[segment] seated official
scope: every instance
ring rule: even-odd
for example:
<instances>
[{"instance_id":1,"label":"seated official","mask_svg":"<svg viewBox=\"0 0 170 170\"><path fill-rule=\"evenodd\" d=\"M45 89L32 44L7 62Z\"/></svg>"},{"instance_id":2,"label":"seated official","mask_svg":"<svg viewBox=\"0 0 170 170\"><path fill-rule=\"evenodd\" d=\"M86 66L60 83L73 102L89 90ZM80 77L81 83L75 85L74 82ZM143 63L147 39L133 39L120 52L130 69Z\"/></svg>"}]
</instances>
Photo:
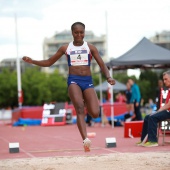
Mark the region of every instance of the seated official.
<instances>
[{"instance_id":1,"label":"seated official","mask_svg":"<svg viewBox=\"0 0 170 170\"><path fill-rule=\"evenodd\" d=\"M165 86L169 88L168 94L165 103L165 105L163 106L157 111L156 112L146 116L144 120L144 122L142 132L141 141L137 143L138 146L151 147L158 146L157 131L157 127L159 122L162 121L167 120L165 119L170 119L170 70L163 73L163 79ZM146 139L147 136L147 141L145 144L144 141Z\"/></svg>"}]
</instances>

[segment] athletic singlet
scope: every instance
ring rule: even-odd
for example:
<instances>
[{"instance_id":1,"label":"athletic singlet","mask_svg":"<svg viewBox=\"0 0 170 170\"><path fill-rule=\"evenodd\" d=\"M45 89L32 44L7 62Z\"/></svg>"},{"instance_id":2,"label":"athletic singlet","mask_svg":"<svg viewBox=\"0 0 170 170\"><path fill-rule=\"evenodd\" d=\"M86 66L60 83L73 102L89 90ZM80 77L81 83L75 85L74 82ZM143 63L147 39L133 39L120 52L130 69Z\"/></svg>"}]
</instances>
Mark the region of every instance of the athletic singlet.
<instances>
[{"instance_id":1,"label":"athletic singlet","mask_svg":"<svg viewBox=\"0 0 170 170\"><path fill-rule=\"evenodd\" d=\"M90 52L90 50L88 46L87 42L84 41L83 45L81 46L75 46L74 47L73 42L70 42L68 46L65 54L66 54L68 62L68 66L78 66L83 65L90 66L90 61L91 63L92 56Z\"/></svg>"}]
</instances>

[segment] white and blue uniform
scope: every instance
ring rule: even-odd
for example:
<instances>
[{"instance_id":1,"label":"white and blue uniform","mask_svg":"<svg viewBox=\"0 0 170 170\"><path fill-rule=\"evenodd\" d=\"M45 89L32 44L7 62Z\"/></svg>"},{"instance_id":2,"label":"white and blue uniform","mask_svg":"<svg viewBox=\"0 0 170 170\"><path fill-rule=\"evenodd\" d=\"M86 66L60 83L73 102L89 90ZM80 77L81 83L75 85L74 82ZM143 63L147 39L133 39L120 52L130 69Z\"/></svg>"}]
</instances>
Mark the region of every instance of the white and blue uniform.
<instances>
[{"instance_id":1,"label":"white and blue uniform","mask_svg":"<svg viewBox=\"0 0 170 170\"><path fill-rule=\"evenodd\" d=\"M83 65L90 66L90 61L91 63L92 56L90 52L90 50L88 46L87 42L84 41L83 45L81 46L75 46L74 47L73 42L70 42L68 46L66 51L66 55L68 60L68 66L78 66Z\"/></svg>"},{"instance_id":2,"label":"white and blue uniform","mask_svg":"<svg viewBox=\"0 0 170 170\"><path fill-rule=\"evenodd\" d=\"M74 46L73 42L70 42L68 46L65 54L66 54L68 62L68 66L90 66L91 61L92 57L90 50L88 46L87 42L84 41L83 45L81 46ZM81 89L83 91L89 88L94 88L93 81L91 76L85 76L69 75L68 78L67 82L68 86L71 84L77 84Z\"/></svg>"}]
</instances>

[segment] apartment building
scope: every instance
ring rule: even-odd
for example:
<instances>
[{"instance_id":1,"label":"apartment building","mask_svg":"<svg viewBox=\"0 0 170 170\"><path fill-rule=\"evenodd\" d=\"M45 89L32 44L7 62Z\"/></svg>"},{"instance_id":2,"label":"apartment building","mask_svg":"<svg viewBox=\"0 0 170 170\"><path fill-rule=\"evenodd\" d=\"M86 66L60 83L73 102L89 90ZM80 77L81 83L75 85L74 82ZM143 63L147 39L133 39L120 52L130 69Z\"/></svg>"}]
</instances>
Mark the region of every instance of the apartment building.
<instances>
[{"instance_id":1,"label":"apartment building","mask_svg":"<svg viewBox=\"0 0 170 170\"><path fill-rule=\"evenodd\" d=\"M162 47L166 48L170 50L170 31L163 31L160 33L158 33L154 36L150 38L151 41L156 44Z\"/></svg>"},{"instance_id":2,"label":"apartment building","mask_svg":"<svg viewBox=\"0 0 170 170\"><path fill-rule=\"evenodd\" d=\"M7 68L11 71L17 70L17 59L15 58L6 58L8 59L3 59L0 63L0 71L1 73L2 69ZM26 68L30 68L34 67L34 65L24 62L21 58L20 60L20 64L21 72L24 72Z\"/></svg>"}]
</instances>

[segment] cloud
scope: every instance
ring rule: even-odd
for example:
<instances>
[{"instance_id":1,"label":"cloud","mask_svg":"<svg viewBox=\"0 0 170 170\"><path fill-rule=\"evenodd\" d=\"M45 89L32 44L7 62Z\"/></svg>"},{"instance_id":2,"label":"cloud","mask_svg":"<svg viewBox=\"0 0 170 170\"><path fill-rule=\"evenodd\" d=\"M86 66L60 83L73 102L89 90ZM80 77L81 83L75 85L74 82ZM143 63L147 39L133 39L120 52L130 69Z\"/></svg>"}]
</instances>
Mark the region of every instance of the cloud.
<instances>
[{"instance_id":1,"label":"cloud","mask_svg":"<svg viewBox=\"0 0 170 170\"><path fill-rule=\"evenodd\" d=\"M11 16L12 13L17 12L20 18L21 17L28 17L33 18L42 19L43 17L42 13L43 9L50 5L54 4L56 1L56 0L31 0L27 1L19 0L1 0L0 11L1 11L0 16ZM57 0L57 1L58 2L62 1L61 0Z\"/></svg>"},{"instance_id":2,"label":"cloud","mask_svg":"<svg viewBox=\"0 0 170 170\"><path fill-rule=\"evenodd\" d=\"M5 57L11 57L15 56L15 34L14 11L14 7L16 8L18 19L17 19L19 47L19 51L20 55L24 54L29 55L37 59L42 59L43 53L42 45L45 37L51 37L57 32L65 30L70 30L72 23L79 21L84 22L86 26L86 30L91 30L97 35L106 34L106 11L107 13L108 46L109 56L112 57L117 57L124 53L131 48L145 36L148 38L156 33L165 30L170 30L170 26L169 22L170 18L170 1L168 0L126 0L107 0L107 2L102 0L74 0L74 2L69 0L31 0L27 1L19 0L15 3L11 0L1 0L2 2L0 8L1 12L0 17L1 28L0 37L0 49L1 53L0 60ZM6 52L7 48L9 52Z\"/></svg>"}]
</instances>

